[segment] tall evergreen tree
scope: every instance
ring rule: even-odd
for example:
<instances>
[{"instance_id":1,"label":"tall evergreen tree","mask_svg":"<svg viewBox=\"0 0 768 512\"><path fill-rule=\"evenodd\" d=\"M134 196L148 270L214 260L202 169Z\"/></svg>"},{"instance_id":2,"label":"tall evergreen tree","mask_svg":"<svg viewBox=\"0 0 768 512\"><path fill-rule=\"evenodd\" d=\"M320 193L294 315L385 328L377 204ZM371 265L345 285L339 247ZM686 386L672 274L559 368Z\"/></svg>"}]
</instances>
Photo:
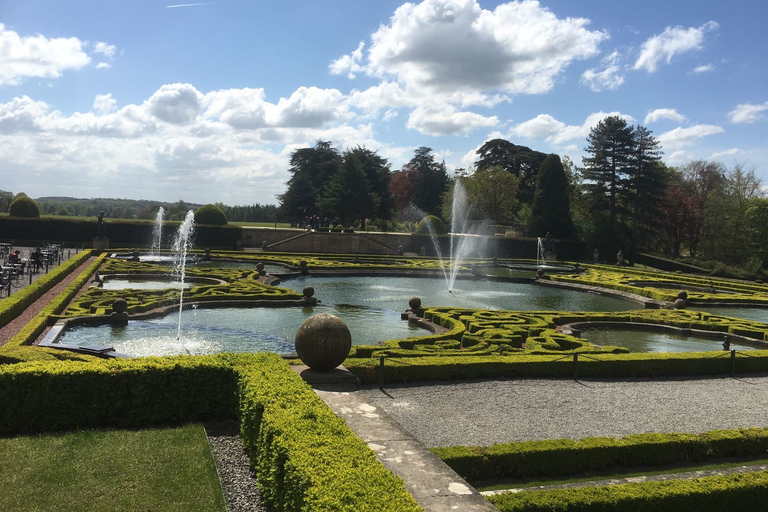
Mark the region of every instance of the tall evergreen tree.
<instances>
[{"instance_id":1,"label":"tall evergreen tree","mask_svg":"<svg viewBox=\"0 0 768 512\"><path fill-rule=\"evenodd\" d=\"M341 159L336 149L332 148L330 142L324 141L318 141L314 147L298 149L291 154L289 171L292 175L287 184L287 191L278 197L282 214L285 219L300 219L306 215L318 213L317 199L325 186L338 169Z\"/></svg>"},{"instance_id":2,"label":"tall evergreen tree","mask_svg":"<svg viewBox=\"0 0 768 512\"><path fill-rule=\"evenodd\" d=\"M662 153L660 143L645 126L637 126L633 133L633 140L634 146L630 161L629 185L630 205L632 212L632 225L631 229L633 245L630 249L630 258L632 258L637 245L642 245L642 237L658 228L661 220L663 200L666 194L668 175L666 168L661 160Z\"/></svg>"},{"instance_id":3,"label":"tall evergreen tree","mask_svg":"<svg viewBox=\"0 0 768 512\"><path fill-rule=\"evenodd\" d=\"M587 138L588 146L584 149L590 156L583 158L584 165L583 178L589 182L586 186L590 196L593 211L609 211L609 228L613 230L622 205L626 203L630 188L629 179L632 173L632 163L634 143L633 128L623 119L617 116L609 116L598 123L590 132Z\"/></svg>"},{"instance_id":4,"label":"tall evergreen tree","mask_svg":"<svg viewBox=\"0 0 768 512\"><path fill-rule=\"evenodd\" d=\"M571 216L569 186L566 174L559 156L552 154L545 159L538 173L538 179L531 214L528 219L527 226L527 232L529 236L543 236L547 231L557 238L571 238L574 233L573 221Z\"/></svg>"},{"instance_id":5,"label":"tall evergreen tree","mask_svg":"<svg viewBox=\"0 0 768 512\"><path fill-rule=\"evenodd\" d=\"M425 147L420 147L415 150L414 157L409 161L408 165L417 172L415 200L415 205L428 214L439 215L442 196L448 188L449 179L445 164L444 162L436 162L431 148Z\"/></svg>"},{"instance_id":6,"label":"tall evergreen tree","mask_svg":"<svg viewBox=\"0 0 768 512\"><path fill-rule=\"evenodd\" d=\"M527 204L532 203L537 178L537 174L543 162L547 158L546 154L531 149L525 146L517 145L504 139L492 139L484 143L477 151L478 159L475 165L476 170L485 170L495 167L499 167L520 178L519 195L520 201Z\"/></svg>"},{"instance_id":7,"label":"tall evergreen tree","mask_svg":"<svg viewBox=\"0 0 768 512\"><path fill-rule=\"evenodd\" d=\"M371 192L376 196L377 208L366 216L382 219L391 219L392 213L394 202L389 190L389 186L392 175L390 171L390 164L375 152L363 147L358 146L342 155L344 160L351 158L361 167L365 174Z\"/></svg>"},{"instance_id":8,"label":"tall evergreen tree","mask_svg":"<svg viewBox=\"0 0 768 512\"><path fill-rule=\"evenodd\" d=\"M340 221L345 226L351 225L354 219L360 219L376 216L380 200L379 196L373 192L365 169L366 159L361 153L353 151L344 152L338 171L331 177L317 201L318 208L322 213Z\"/></svg>"}]
</instances>

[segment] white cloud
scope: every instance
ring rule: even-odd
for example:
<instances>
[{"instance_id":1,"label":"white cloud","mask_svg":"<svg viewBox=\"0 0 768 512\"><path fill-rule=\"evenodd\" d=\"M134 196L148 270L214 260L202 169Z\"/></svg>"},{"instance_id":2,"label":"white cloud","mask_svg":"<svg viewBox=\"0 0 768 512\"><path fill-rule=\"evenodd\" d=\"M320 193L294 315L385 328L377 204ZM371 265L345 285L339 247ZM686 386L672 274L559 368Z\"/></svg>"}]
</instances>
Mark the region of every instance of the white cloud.
<instances>
[{"instance_id":1,"label":"white cloud","mask_svg":"<svg viewBox=\"0 0 768 512\"><path fill-rule=\"evenodd\" d=\"M346 108L344 104L344 95L336 89L322 89L315 87L300 87L288 98L281 98L275 106L267 109L268 122L273 126L319 128L325 123L337 120L346 114Z\"/></svg>"},{"instance_id":2,"label":"white cloud","mask_svg":"<svg viewBox=\"0 0 768 512\"><path fill-rule=\"evenodd\" d=\"M100 62L95 66L97 70L98 69L107 69L111 68L111 64L104 62Z\"/></svg>"},{"instance_id":3,"label":"white cloud","mask_svg":"<svg viewBox=\"0 0 768 512\"><path fill-rule=\"evenodd\" d=\"M487 117L479 114L468 112L459 112L449 105L444 105L440 107L419 107L412 111L407 122L407 127L416 130L421 133L434 136L464 134L481 127L488 127L497 125L499 121L496 116Z\"/></svg>"},{"instance_id":4,"label":"white cloud","mask_svg":"<svg viewBox=\"0 0 768 512\"><path fill-rule=\"evenodd\" d=\"M599 71L595 68L588 69L582 75L582 83L588 86L592 91L599 92L605 90L614 90L624 83L624 78L619 67L620 57L616 50L602 60L603 70Z\"/></svg>"},{"instance_id":5,"label":"white cloud","mask_svg":"<svg viewBox=\"0 0 768 512\"><path fill-rule=\"evenodd\" d=\"M512 134L530 139L537 138L542 138L551 143L557 145L561 145L569 141L579 139L583 139L589 134L590 130L606 117L615 116L621 117L629 123L635 122L634 117L616 112L597 112L589 115L582 125L567 125L548 114L541 114L532 119L519 124L511 130Z\"/></svg>"},{"instance_id":6,"label":"white cloud","mask_svg":"<svg viewBox=\"0 0 768 512\"><path fill-rule=\"evenodd\" d=\"M361 63L363 56L363 49L365 45L365 41L361 41L356 50L333 61L329 66L329 68L332 74L346 74L350 79L354 79L357 73L363 71L363 67Z\"/></svg>"},{"instance_id":7,"label":"white cloud","mask_svg":"<svg viewBox=\"0 0 768 512\"><path fill-rule=\"evenodd\" d=\"M732 148L727 150L716 152L709 156L706 160L716 160L723 157L730 156L735 156L741 154L742 150L738 148Z\"/></svg>"},{"instance_id":8,"label":"white cloud","mask_svg":"<svg viewBox=\"0 0 768 512\"><path fill-rule=\"evenodd\" d=\"M236 129L254 129L266 126L266 109L265 94L263 88L244 88L216 91L206 94L204 102L207 106L205 115L210 118L217 118Z\"/></svg>"},{"instance_id":9,"label":"white cloud","mask_svg":"<svg viewBox=\"0 0 768 512\"><path fill-rule=\"evenodd\" d=\"M385 113L382 119L383 119L384 122L387 122L397 117L398 116L398 112L396 110L392 109L388 109Z\"/></svg>"},{"instance_id":10,"label":"white cloud","mask_svg":"<svg viewBox=\"0 0 768 512\"><path fill-rule=\"evenodd\" d=\"M693 72L696 74L700 74L713 71L715 70L715 66L710 63L705 65L700 65L694 68Z\"/></svg>"},{"instance_id":11,"label":"white cloud","mask_svg":"<svg viewBox=\"0 0 768 512\"><path fill-rule=\"evenodd\" d=\"M728 115L732 124L752 124L763 118L762 113L768 109L768 102L760 104L747 104L749 103L740 104L732 111Z\"/></svg>"},{"instance_id":12,"label":"white cloud","mask_svg":"<svg viewBox=\"0 0 768 512\"><path fill-rule=\"evenodd\" d=\"M108 44L104 42L97 42L94 46L94 52L105 56L109 58L113 57L116 51L116 47L114 45Z\"/></svg>"},{"instance_id":13,"label":"white cloud","mask_svg":"<svg viewBox=\"0 0 768 512\"><path fill-rule=\"evenodd\" d=\"M199 91L189 84L165 84L159 89L147 100L146 105L153 116L168 123L182 125L189 124L193 122L200 113L203 96Z\"/></svg>"},{"instance_id":14,"label":"white cloud","mask_svg":"<svg viewBox=\"0 0 768 512\"><path fill-rule=\"evenodd\" d=\"M492 11L482 9L476 0L425 0L419 4L405 3L397 9L387 25L383 25L373 34L364 69L370 75L388 79L394 78L408 90L420 96L472 91L479 92L494 91L535 94L547 92L553 87L555 77L574 60L588 58L598 53L598 44L608 36L604 32L587 30L589 20L582 18L559 19L536 1L526 0L501 4ZM350 68L340 60L333 62L342 73ZM355 62L353 56L343 62Z\"/></svg>"},{"instance_id":15,"label":"white cloud","mask_svg":"<svg viewBox=\"0 0 768 512\"><path fill-rule=\"evenodd\" d=\"M672 165L681 165L693 160L693 156L689 153L685 151L681 150L677 150L668 155L665 159L665 163Z\"/></svg>"},{"instance_id":16,"label":"white cloud","mask_svg":"<svg viewBox=\"0 0 768 512\"><path fill-rule=\"evenodd\" d=\"M0 104L0 134L12 134L18 132L22 132L39 131L47 116L49 107L46 103L33 100L26 96L15 98L9 102L4 104Z\"/></svg>"},{"instance_id":17,"label":"white cloud","mask_svg":"<svg viewBox=\"0 0 768 512\"><path fill-rule=\"evenodd\" d=\"M664 61L669 65L673 57L678 54L700 49L703 45L704 37L706 33L717 28L718 24L714 21L710 21L699 27L685 28L681 26L668 27L660 34L651 37L643 43L640 54L634 65L635 70L644 69L651 73L656 72L659 62Z\"/></svg>"},{"instance_id":18,"label":"white cloud","mask_svg":"<svg viewBox=\"0 0 768 512\"><path fill-rule=\"evenodd\" d=\"M700 124L685 128L679 127L661 134L657 138L661 143L665 151L671 151L675 152L687 147L697 144L701 138L722 133L725 131L722 127L713 125Z\"/></svg>"},{"instance_id":19,"label":"white cloud","mask_svg":"<svg viewBox=\"0 0 768 512\"><path fill-rule=\"evenodd\" d=\"M686 117L676 111L676 109L663 108L659 108L652 111L645 117L644 124L654 123L662 119L668 119L680 123L686 121Z\"/></svg>"},{"instance_id":20,"label":"white cloud","mask_svg":"<svg viewBox=\"0 0 768 512\"><path fill-rule=\"evenodd\" d=\"M110 92L109 94L97 95L94 100L93 108L97 113L102 115L107 114L115 110L117 102L112 96Z\"/></svg>"},{"instance_id":21,"label":"white cloud","mask_svg":"<svg viewBox=\"0 0 768 512\"><path fill-rule=\"evenodd\" d=\"M75 37L49 39L41 35L22 37L15 32L7 29L0 23L0 86L7 85L18 85L24 78L59 78L64 70L77 70L89 64L92 60L83 50L84 43Z\"/></svg>"}]
</instances>

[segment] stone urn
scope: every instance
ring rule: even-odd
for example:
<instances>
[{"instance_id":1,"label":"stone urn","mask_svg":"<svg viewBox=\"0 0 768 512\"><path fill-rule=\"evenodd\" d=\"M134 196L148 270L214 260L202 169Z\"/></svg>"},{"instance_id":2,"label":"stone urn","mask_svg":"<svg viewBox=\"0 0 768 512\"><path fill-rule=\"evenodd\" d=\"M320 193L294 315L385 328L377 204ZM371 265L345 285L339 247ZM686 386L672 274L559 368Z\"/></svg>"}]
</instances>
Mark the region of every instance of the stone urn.
<instances>
[{"instance_id":1,"label":"stone urn","mask_svg":"<svg viewBox=\"0 0 768 512\"><path fill-rule=\"evenodd\" d=\"M315 371L323 372L330 371L342 364L349 354L351 347L351 334L346 324L336 316L322 313L310 317L302 323L295 337L295 350L301 361Z\"/></svg>"}]
</instances>

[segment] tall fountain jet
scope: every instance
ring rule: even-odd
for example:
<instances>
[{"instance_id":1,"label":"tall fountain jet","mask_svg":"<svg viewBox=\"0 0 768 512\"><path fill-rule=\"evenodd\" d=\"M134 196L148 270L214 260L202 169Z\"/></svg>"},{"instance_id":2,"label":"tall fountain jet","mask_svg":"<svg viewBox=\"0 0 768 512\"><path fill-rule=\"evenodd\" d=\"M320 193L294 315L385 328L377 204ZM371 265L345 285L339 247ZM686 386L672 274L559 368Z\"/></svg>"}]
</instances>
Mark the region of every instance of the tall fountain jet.
<instances>
[{"instance_id":1,"label":"tall fountain jet","mask_svg":"<svg viewBox=\"0 0 768 512\"><path fill-rule=\"evenodd\" d=\"M181 316L183 305L183 300L185 273L187 254L190 243L190 238L194 230L194 212L189 210L183 222L180 226L176 235L173 246L176 257L176 271L180 277L180 282L179 289L180 293L179 306L179 316L177 334L177 340L181 340Z\"/></svg>"},{"instance_id":2,"label":"tall fountain jet","mask_svg":"<svg viewBox=\"0 0 768 512\"><path fill-rule=\"evenodd\" d=\"M153 231L153 236L151 250L151 254L155 255L159 254L162 244L162 233L164 212L164 208L160 207L157 213L154 224Z\"/></svg>"}]
</instances>

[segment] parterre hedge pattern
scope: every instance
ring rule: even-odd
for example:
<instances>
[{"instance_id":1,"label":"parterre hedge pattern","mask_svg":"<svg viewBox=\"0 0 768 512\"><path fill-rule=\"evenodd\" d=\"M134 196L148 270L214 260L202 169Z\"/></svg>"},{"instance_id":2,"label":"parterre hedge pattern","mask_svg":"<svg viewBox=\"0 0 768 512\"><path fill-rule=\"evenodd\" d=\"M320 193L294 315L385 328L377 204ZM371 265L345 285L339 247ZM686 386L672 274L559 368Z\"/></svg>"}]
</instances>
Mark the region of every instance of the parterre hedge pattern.
<instances>
[{"instance_id":1,"label":"parterre hedge pattern","mask_svg":"<svg viewBox=\"0 0 768 512\"><path fill-rule=\"evenodd\" d=\"M597 437L578 440L560 439L503 443L490 446L460 446L431 448L433 452L463 477L471 481L486 480L497 478L527 478L549 476L564 476L616 468L656 467L681 463L692 463L727 457L763 456L768 450L768 428L750 428L746 429L718 430L700 434L678 433L656 433L629 435L622 438Z\"/></svg>"},{"instance_id":2,"label":"parterre hedge pattern","mask_svg":"<svg viewBox=\"0 0 768 512\"><path fill-rule=\"evenodd\" d=\"M760 512L765 510L768 493L768 471L734 475L707 477L688 480L636 483L608 486L498 494L487 499L502 512L691 512L732 510L742 512Z\"/></svg>"},{"instance_id":3,"label":"parterre hedge pattern","mask_svg":"<svg viewBox=\"0 0 768 512\"><path fill-rule=\"evenodd\" d=\"M312 389L276 354L222 354L215 356L146 358L129 360L113 360L90 363L60 362L39 362L0 366L0 433L7 434L107 427L134 427L240 416L242 441L250 451L251 463L255 468L264 500L277 512L417 512L421 510L398 478L377 461L374 453L338 418L326 407Z\"/></svg>"}]
</instances>

